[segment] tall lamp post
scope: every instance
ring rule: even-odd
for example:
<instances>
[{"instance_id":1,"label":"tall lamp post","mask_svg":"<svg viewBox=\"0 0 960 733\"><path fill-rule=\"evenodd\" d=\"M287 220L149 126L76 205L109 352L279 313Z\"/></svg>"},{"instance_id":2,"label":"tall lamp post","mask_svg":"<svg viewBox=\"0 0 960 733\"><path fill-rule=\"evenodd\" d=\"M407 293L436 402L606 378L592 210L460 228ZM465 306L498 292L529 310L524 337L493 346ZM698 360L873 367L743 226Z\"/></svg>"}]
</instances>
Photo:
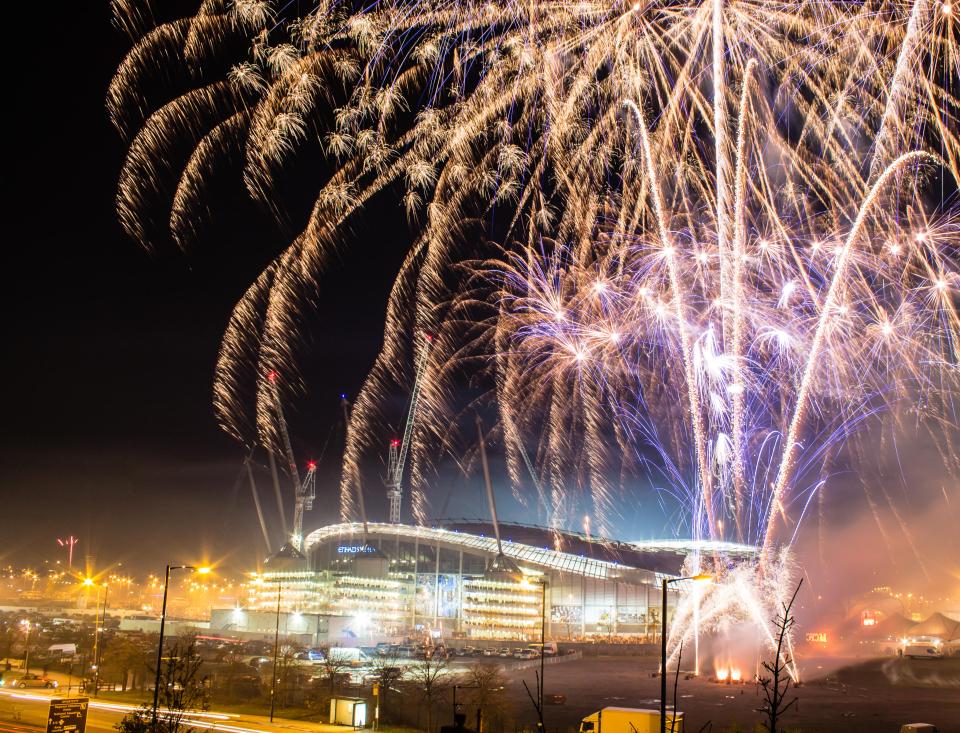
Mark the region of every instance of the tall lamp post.
<instances>
[{"instance_id":1,"label":"tall lamp post","mask_svg":"<svg viewBox=\"0 0 960 733\"><path fill-rule=\"evenodd\" d=\"M694 576L671 578L664 578L662 582L661 640L661 684L660 707L660 733L666 733L667 662L667 611L668 587L671 583L688 580L696 582L710 582L714 578L708 574L699 574Z\"/></svg>"},{"instance_id":2,"label":"tall lamp post","mask_svg":"<svg viewBox=\"0 0 960 733\"><path fill-rule=\"evenodd\" d=\"M543 716L544 692L545 642L546 618L546 591L548 582L545 576L540 579L539 583L541 587L541 617L540 640L541 651L540 658L540 669L538 689L538 704L539 719L538 723L539 733L543 733L545 728ZM529 585L528 578L524 577L520 581L522 585Z\"/></svg>"},{"instance_id":3,"label":"tall lamp post","mask_svg":"<svg viewBox=\"0 0 960 733\"><path fill-rule=\"evenodd\" d=\"M107 605L107 599L108 587L106 583L98 585L92 578L88 577L83 580L83 586L97 588L94 645L93 651L94 681L93 697L97 697L98 693L101 651L100 638L100 632L101 624L105 622L105 617ZM100 596L100 590L103 589L103 598L102 613L101 615Z\"/></svg>"},{"instance_id":4,"label":"tall lamp post","mask_svg":"<svg viewBox=\"0 0 960 733\"><path fill-rule=\"evenodd\" d=\"M546 603L546 596L547 580L545 576L540 581L541 589L541 642L539 692L540 726L540 733L544 733L543 706L544 708L544 680L545 658Z\"/></svg>"},{"instance_id":5,"label":"tall lamp post","mask_svg":"<svg viewBox=\"0 0 960 733\"><path fill-rule=\"evenodd\" d=\"M282 581L278 576L277 585L277 599L274 656L273 660L270 699L270 711L269 720L273 723L275 708L278 657L279 647L279 638L280 618L282 587Z\"/></svg>"},{"instance_id":6,"label":"tall lamp post","mask_svg":"<svg viewBox=\"0 0 960 733\"><path fill-rule=\"evenodd\" d=\"M160 624L155 680L154 696L152 710L152 720L153 728L156 728L158 716L159 691L163 646L168 589L170 574L171 570L191 570L205 575L210 572L210 567L199 567L188 565L174 565L166 564L164 588Z\"/></svg>"}]
</instances>

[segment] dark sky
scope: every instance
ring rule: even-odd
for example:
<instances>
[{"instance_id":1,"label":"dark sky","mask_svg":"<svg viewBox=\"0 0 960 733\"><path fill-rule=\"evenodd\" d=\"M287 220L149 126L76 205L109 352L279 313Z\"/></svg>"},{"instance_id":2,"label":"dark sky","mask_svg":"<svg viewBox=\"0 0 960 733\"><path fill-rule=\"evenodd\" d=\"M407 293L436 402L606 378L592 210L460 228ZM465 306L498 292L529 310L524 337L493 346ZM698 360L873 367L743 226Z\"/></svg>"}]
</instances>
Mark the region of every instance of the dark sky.
<instances>
[{"instance_id":1,"label":"dark sky","mask_svg":"<svg viewBox=\"0 0 960 733\"><path fill-rule=\"evenodd\" d=\"M34 46L8 64L5 161L2 170L5 234L2 298L6 354L2 362L2 435L0 439L0 560L35 562L57 555L56 537L79 536L78 554L95 553L97 567L121 561L139 571L158 570L169 560L221 559L236 569L248 569L264 551L246 485L235 485L243 451L216 426L210 402L212 372L220 338L234 303L283 242L285 235L229 197L220 202L219 225L197 249L184 255L167 246L148 254L125 236L117 223L113 198L125 145L108 120L103 101L110 77L127 48L126 38L112 28L106 2L33 5L10 25ZM356 392L379 347L387 291L405 245L402 233L376 215L359 224L356 237L375 248L346 247L324 284L314 318L304 325L308 394L288 409L294 445L300 459L314 457L330 434L310 527L336 518L336 467L342 444L338 395ZM439 489L455 497L446 507L448 516L477 516L483 511L474 482L447 478ZM624 522L634 536L649 537L664 520L652 500L632 506ZM855 517L861 533L871 533L860 489L855 498L832 505L840 530ZM506 518L531 519L503 494ZM382 513L382 492L376 490L370 513ZM936 504L944 480L932 480L930 492ZM268 483L261 470L264 503L271 507ZM877 553L879 567L889 562L889 551Z\"/></svg>"},{"instance_id":2,"label":"dark sky","mask_svg":"<svg viewBox=\"0 0 960 733\"><path fill-rule=\"evenodd\" d=\"M107 118L103 99L111 74L128 47L125 37L112 28L106 2L47 4L20 23L37 43L13 85L3 179L6 229L3 297L6 346L2 378L3 419L0 446L0 557L32 562L55 554L55 538L73 533L81 539L76 552L97 554L97 565L124 560L142 569L161 567L166 558L192 561L203 550L216 554L240 539L238 556L244 568L261 550L246 485L237 497L231 493L243 453L215 424L210 401L212 372L220 337L233 304L281 243L280 232L238 207L240 222L217 232L197 250L184 255L165 247L150 255L127 238L118 226L112 200L125 146ZM347 251L342 273L353 273L353 281L336 275L320 298L322 317L310 324L307 339L336 346L336 359L318 359L324 370L311 381L318 386L291 415L297 447L305 454L323 441L338 413L338 393L355 391L377 349L392 261L385 256L382 267L353 267Z\"/></svg>"},{"instance_id":3,"label":"dark sky","mask_svg":"<svg viewBox=\"0 0 960 733\"><path fill-rule=\"evenodd\" d=\"M125 236L117 221L113 199L126 145L107 117L104 100L111 75L128 49L128 39L112 26L107 2L33 8L19 26L43 30L43 40L13 85L8 152L3 178L7 243L3 297L7 347L2 366L3 423L0 444L0 560L34 563L61 556L55 538L77 535L79 555L94 554L97 567L120 561L146 573L172 560L222 559L236 569L249 569L265 552L247 484L237 482L244 451L217 427L211 406L212 374L220 339L235 301L290 237L242 197L220 191L214 225L197 247L184 254L167 242L149 253ZM339 394L355 395L380 346L387 294L408 242L402 221L393 207L352 224L354 247L345 246L317 294L315 314L303 324L305 395L286 409L294 448L300 463L315 457L330 439L318 475L318 501L307 528L337 519L337 484L343 439ZM476 492L448 480L443 490L460 492L445 504L449 514L476 516L481 509ZM262 465L257 475L275 544L281 535L268 475ZM368 487L371 516L386 511L381 486ZM398 393L395 408L401 418L406 397Z\"/></svg>"}]
</instances>

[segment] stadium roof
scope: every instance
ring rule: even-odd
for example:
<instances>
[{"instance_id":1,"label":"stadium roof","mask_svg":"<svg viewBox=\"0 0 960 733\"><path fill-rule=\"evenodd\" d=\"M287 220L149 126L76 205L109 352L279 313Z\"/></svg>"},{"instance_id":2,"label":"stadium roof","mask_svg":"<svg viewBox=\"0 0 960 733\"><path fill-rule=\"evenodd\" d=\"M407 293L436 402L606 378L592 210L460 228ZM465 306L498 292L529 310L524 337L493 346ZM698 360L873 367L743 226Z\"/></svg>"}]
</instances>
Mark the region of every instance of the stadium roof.
<instances>
[{"instance_id":1,"label":"stadium roof","mask_svg":"<svg viewBox=\"0 0 960 733\"><path fill-rule=\"evenodd\" d=\"M503 554L519 562L561 572L569 572L600 579L612 579L639 572L651 573L650 581L677 576L685 558L692 550L721 551L728 546L723 543L706 544L663 541L646 546L642 543L628 543L527 525L500 523ZM441 543L460 548L476 550L489 555L497 555L497 545L492 524L488 522L462 520L445 522L443 526L427 527L402 524L368 523L368 534L381 537L390 535ZM355 538L363 535L363 525L359 523L342 523L319 528L306 536L304 544L305 550L318 543L333 538ZM729 545L730 554L754 554L756 549L740 545Z\"/></svg>"},{"instance_id":2,"label":"stadium roof","mask_svg":"<svg viewBox=\"0 0 960 733\"><path fill-rule=\"evenodd\" d=\"M909 629L907 633L913 637L928 637L937 638L943 641L951 641L960 639L960 621L955 620L945 616L942 613L936 612L922 622L917 624Z\"/></svg>"}]
</instances>

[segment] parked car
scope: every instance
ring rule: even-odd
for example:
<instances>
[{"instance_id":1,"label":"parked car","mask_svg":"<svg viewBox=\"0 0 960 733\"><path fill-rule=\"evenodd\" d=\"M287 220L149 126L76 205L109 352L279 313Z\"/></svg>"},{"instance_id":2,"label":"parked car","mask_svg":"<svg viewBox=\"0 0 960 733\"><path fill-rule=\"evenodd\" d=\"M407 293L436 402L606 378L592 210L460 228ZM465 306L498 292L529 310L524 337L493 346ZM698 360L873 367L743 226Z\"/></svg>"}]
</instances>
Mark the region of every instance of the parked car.
<instances>
[{"instance_id":1,"label":"parked car","mask_svg":"<svg viewBox=\"0 0 960 733\"><path fill-rule=\"evenodd\" d=\"M1 680L0 684L9 687L26 688L30 687L37 688L56 688L60 685L58 681L45 676L32 673L27 673L13 678L9 680Z\"/></svg>"},{"instance_id":2,"label":"parked car","mask_svg":"<svg viewBox=\"0 0 960 733\"><path fill-rule=\"evenodd\" d=\"M512 656L512 650L508 647L504 647L499 649L498 655L501 657L508 658Z\"/></svg>"},{"instance_id":3,"label":"parked car","mask_svg":"<svg viewBox=\"0 0 960 733\"><path fill-rule=\"evenodd\" d=\"M525 649L519 649L514 652L514 658L523 660L527 660L539 658L540 655L539 650L536 650L527 648Z\"/></svg>"},{"instance_id":4,"label":"parked car","mask_svg":"<svg viewBox=\"0 0 960 733\"><path fill-rule=\"evenodd\" d=\"M313 662L323 662L325 658L322 652L316 649L308 649L303 651L297 652L294 656L295 659Z\"/></svg>"}]
</instances>

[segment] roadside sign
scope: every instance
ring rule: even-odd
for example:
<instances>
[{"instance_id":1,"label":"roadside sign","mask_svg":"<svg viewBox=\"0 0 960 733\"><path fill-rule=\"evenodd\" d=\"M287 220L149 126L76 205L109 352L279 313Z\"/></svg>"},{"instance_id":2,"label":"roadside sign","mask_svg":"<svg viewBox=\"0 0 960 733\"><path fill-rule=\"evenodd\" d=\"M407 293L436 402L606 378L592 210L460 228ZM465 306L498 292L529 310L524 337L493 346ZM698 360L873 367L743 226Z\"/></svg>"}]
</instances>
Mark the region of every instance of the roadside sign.
<instances>
[{"instance_id":1,"label":"roadside sign","mask_svg":"<svg viewBox=\"0 0 960 733\"><path fill-rule=\"evenodd\" d=\"M64 699L51 699L49 708L46 733L84 733L86 721L89 698L85 697Z\"/></svg>"}]
</instances>

